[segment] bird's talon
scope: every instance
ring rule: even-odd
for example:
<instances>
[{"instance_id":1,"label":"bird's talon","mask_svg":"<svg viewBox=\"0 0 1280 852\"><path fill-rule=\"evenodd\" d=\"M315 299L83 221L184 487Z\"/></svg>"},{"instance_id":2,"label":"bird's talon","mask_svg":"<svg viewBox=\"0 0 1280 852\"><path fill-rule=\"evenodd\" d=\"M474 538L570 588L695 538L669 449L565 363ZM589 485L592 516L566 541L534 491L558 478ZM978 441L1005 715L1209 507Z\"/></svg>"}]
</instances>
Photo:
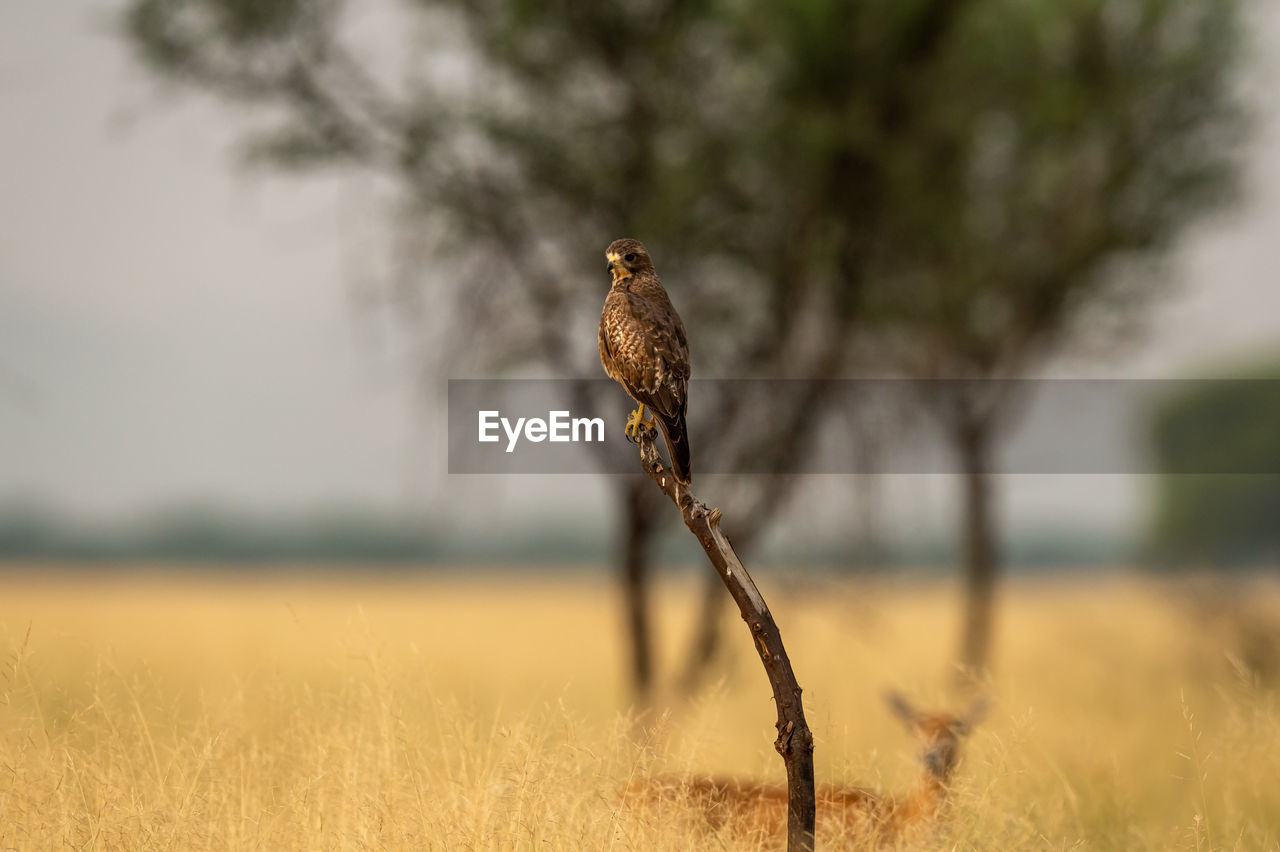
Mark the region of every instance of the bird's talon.
<instances>
[{"instance_id":1,"label":"bird's talon","mask_svg":"<svg viewBox=\"0 0 1280 852\"><path fill-rule=\"evenodd\" d=\"M646 410L642 404L631 412L624 429L624 433L630 443L638 443L640 436L640 430L646 426L644 415Z\"/></svg>"}]
</instances>

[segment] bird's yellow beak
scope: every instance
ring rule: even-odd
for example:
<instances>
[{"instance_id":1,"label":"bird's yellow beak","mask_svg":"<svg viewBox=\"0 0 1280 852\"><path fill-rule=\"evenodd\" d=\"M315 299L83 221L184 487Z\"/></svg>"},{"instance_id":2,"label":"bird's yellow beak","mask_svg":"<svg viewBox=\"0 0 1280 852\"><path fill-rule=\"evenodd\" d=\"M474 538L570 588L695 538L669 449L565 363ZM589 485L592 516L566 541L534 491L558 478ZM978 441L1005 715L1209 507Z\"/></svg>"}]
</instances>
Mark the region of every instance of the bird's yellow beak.
<instances>
[{"instance_id":1,"label":"bird's yellow beak","mask_svg":"<svg viewBox=\"0 0 1280 852\"><path fill-rule=\"evenodd\" d=\"M613 280L617 280L621 277L626 277L626 269L620 265L620 256L616 253L607 253L606 256L608 262L606 270L612 274Z\"/></svg>"}]
</instances>

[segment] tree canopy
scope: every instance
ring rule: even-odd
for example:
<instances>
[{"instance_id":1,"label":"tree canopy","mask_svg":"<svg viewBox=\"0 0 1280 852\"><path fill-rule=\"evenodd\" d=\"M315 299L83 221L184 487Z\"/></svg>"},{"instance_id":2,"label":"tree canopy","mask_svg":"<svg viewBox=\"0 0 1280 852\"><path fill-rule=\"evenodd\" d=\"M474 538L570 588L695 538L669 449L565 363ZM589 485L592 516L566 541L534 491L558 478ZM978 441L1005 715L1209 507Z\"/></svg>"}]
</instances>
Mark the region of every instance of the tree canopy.
<instances>
[{"instance_id":1,"label":"tree canopy","mask_svg":"<svg viewBox=\"0 0 1280 852\"><path fill-rule=\"evenodd\" d=\"M1142 306L1162 281L1141 273L1198 217L1230 197L1244 112L1236 76L1243 54L1241 0L863 0L603 0L413 0L357 5L336 0L130 0L123 18L126 41L156 79L246 106L255 118L245 142L251 156L283 168L354 167L386 176L396 192L395 220L414 250L413 291L451 321L423 347L475 372L541 365L563 376L595 375L594 326L604 291L599 252L615 237L640 236L653 253L690 332L695 377L826 378L867 370L979 379L1015 375ZM695 451L782 472L813 442L828 402L813 385L768 411L742 411L732 398L701 399L690 408ZM790 486L771 479L743 477L725 510L751 533L780 505ZM965 397L950 410L961 433L990 432L1004 403L998 396ZM362 20L376 13L396 22L382 41L361 40Z\"/></svg>"}]
</instances>

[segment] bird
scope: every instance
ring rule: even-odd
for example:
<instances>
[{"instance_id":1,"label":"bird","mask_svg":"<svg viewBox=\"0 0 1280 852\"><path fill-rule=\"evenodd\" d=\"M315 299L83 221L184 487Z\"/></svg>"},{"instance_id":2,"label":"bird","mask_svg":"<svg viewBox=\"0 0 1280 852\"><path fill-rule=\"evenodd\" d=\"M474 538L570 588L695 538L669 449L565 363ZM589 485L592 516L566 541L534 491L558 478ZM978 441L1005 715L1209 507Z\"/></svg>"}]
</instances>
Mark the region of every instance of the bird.
<instances>
[{"instance_id":1,"label":"bird","mask_svg":"<svg viewBox=\"0 0 1280 852\"><path fill-rule=\"evenodd\" d=\"M647 409L651 411L665 438L675 478L685 485L691 484L690 450L686 426L687 386L691 371L686 330L668 295L643 244L632 238L614 240L605 251L612 283L601 313L598 341L600 357L606 374L619 383L638 405L627 420L625 431L628 438L638 438Z\"/></svg>"}]
</instances>

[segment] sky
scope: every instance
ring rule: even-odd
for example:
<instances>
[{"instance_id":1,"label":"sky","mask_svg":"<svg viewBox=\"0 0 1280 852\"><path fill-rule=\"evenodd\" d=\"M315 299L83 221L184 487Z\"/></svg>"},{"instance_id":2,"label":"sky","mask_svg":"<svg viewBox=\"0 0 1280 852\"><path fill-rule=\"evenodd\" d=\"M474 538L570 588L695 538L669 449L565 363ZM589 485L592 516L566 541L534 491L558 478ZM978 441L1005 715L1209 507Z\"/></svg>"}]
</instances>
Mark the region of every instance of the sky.
<instances>
[{"instance_id":1,"label":"sky","mask_svg":"<svg viewBox=\"0 0 1280 852\"><path fill-rule=\"evenodd\" d=\"M411 388L372 353L350 311L352 245L342 188L336 181L285 181L247 173L236 165L233 120L212 105L187 106L164 99L134 67L104 26L112 4L29 2L5 5L0 13L0 135L6 150L0 169L0 377L0 493L26 492L92 515L125 513L175 498L206 497L271 509L319 501L398 505L413 487L401 470L412 454L414 422Z\"/></svg>"},{"instance_id":2,"label":"sky","mask_svg":"<svg viewBox=\"0 0 1280 852\"><path fill-rule=\"evenodd\" d=\"M599 506L608 484L595 477L449 477L445 472L443 420L416 392L410 363L386 346L352 308L352 289L382 251L372 190L353 179L275 177L236 165L236 114L207 101L168 97L136 67L108 27L116 2L11 0L0 5L0 396L0 497L38 498L90 518L128 518L171 502L198 499L265 512L291 512L323 505L357 505L380 511L469 515L468 504L520 517ZM1173 296L1153 310L1144 336L1117 358L1057 364L1059 375L1170 377L1274 349L1280 336L1280 116L1263 113L1249 155L1244 206L1186 236L1171 263ZM1141 517L1148 492L1143 477L1017 477L1008 477L1000 511L1015 523L1075 522L1113 527ZM891 512L946 517L951 483L916 477L886 484ZM1256 28L1258 54L1250 83L1257 91L1280 91L1280 11L1268 7ZM799 512L849 488L827 476L801 500Z\"/></svg>"}]
</instances>

